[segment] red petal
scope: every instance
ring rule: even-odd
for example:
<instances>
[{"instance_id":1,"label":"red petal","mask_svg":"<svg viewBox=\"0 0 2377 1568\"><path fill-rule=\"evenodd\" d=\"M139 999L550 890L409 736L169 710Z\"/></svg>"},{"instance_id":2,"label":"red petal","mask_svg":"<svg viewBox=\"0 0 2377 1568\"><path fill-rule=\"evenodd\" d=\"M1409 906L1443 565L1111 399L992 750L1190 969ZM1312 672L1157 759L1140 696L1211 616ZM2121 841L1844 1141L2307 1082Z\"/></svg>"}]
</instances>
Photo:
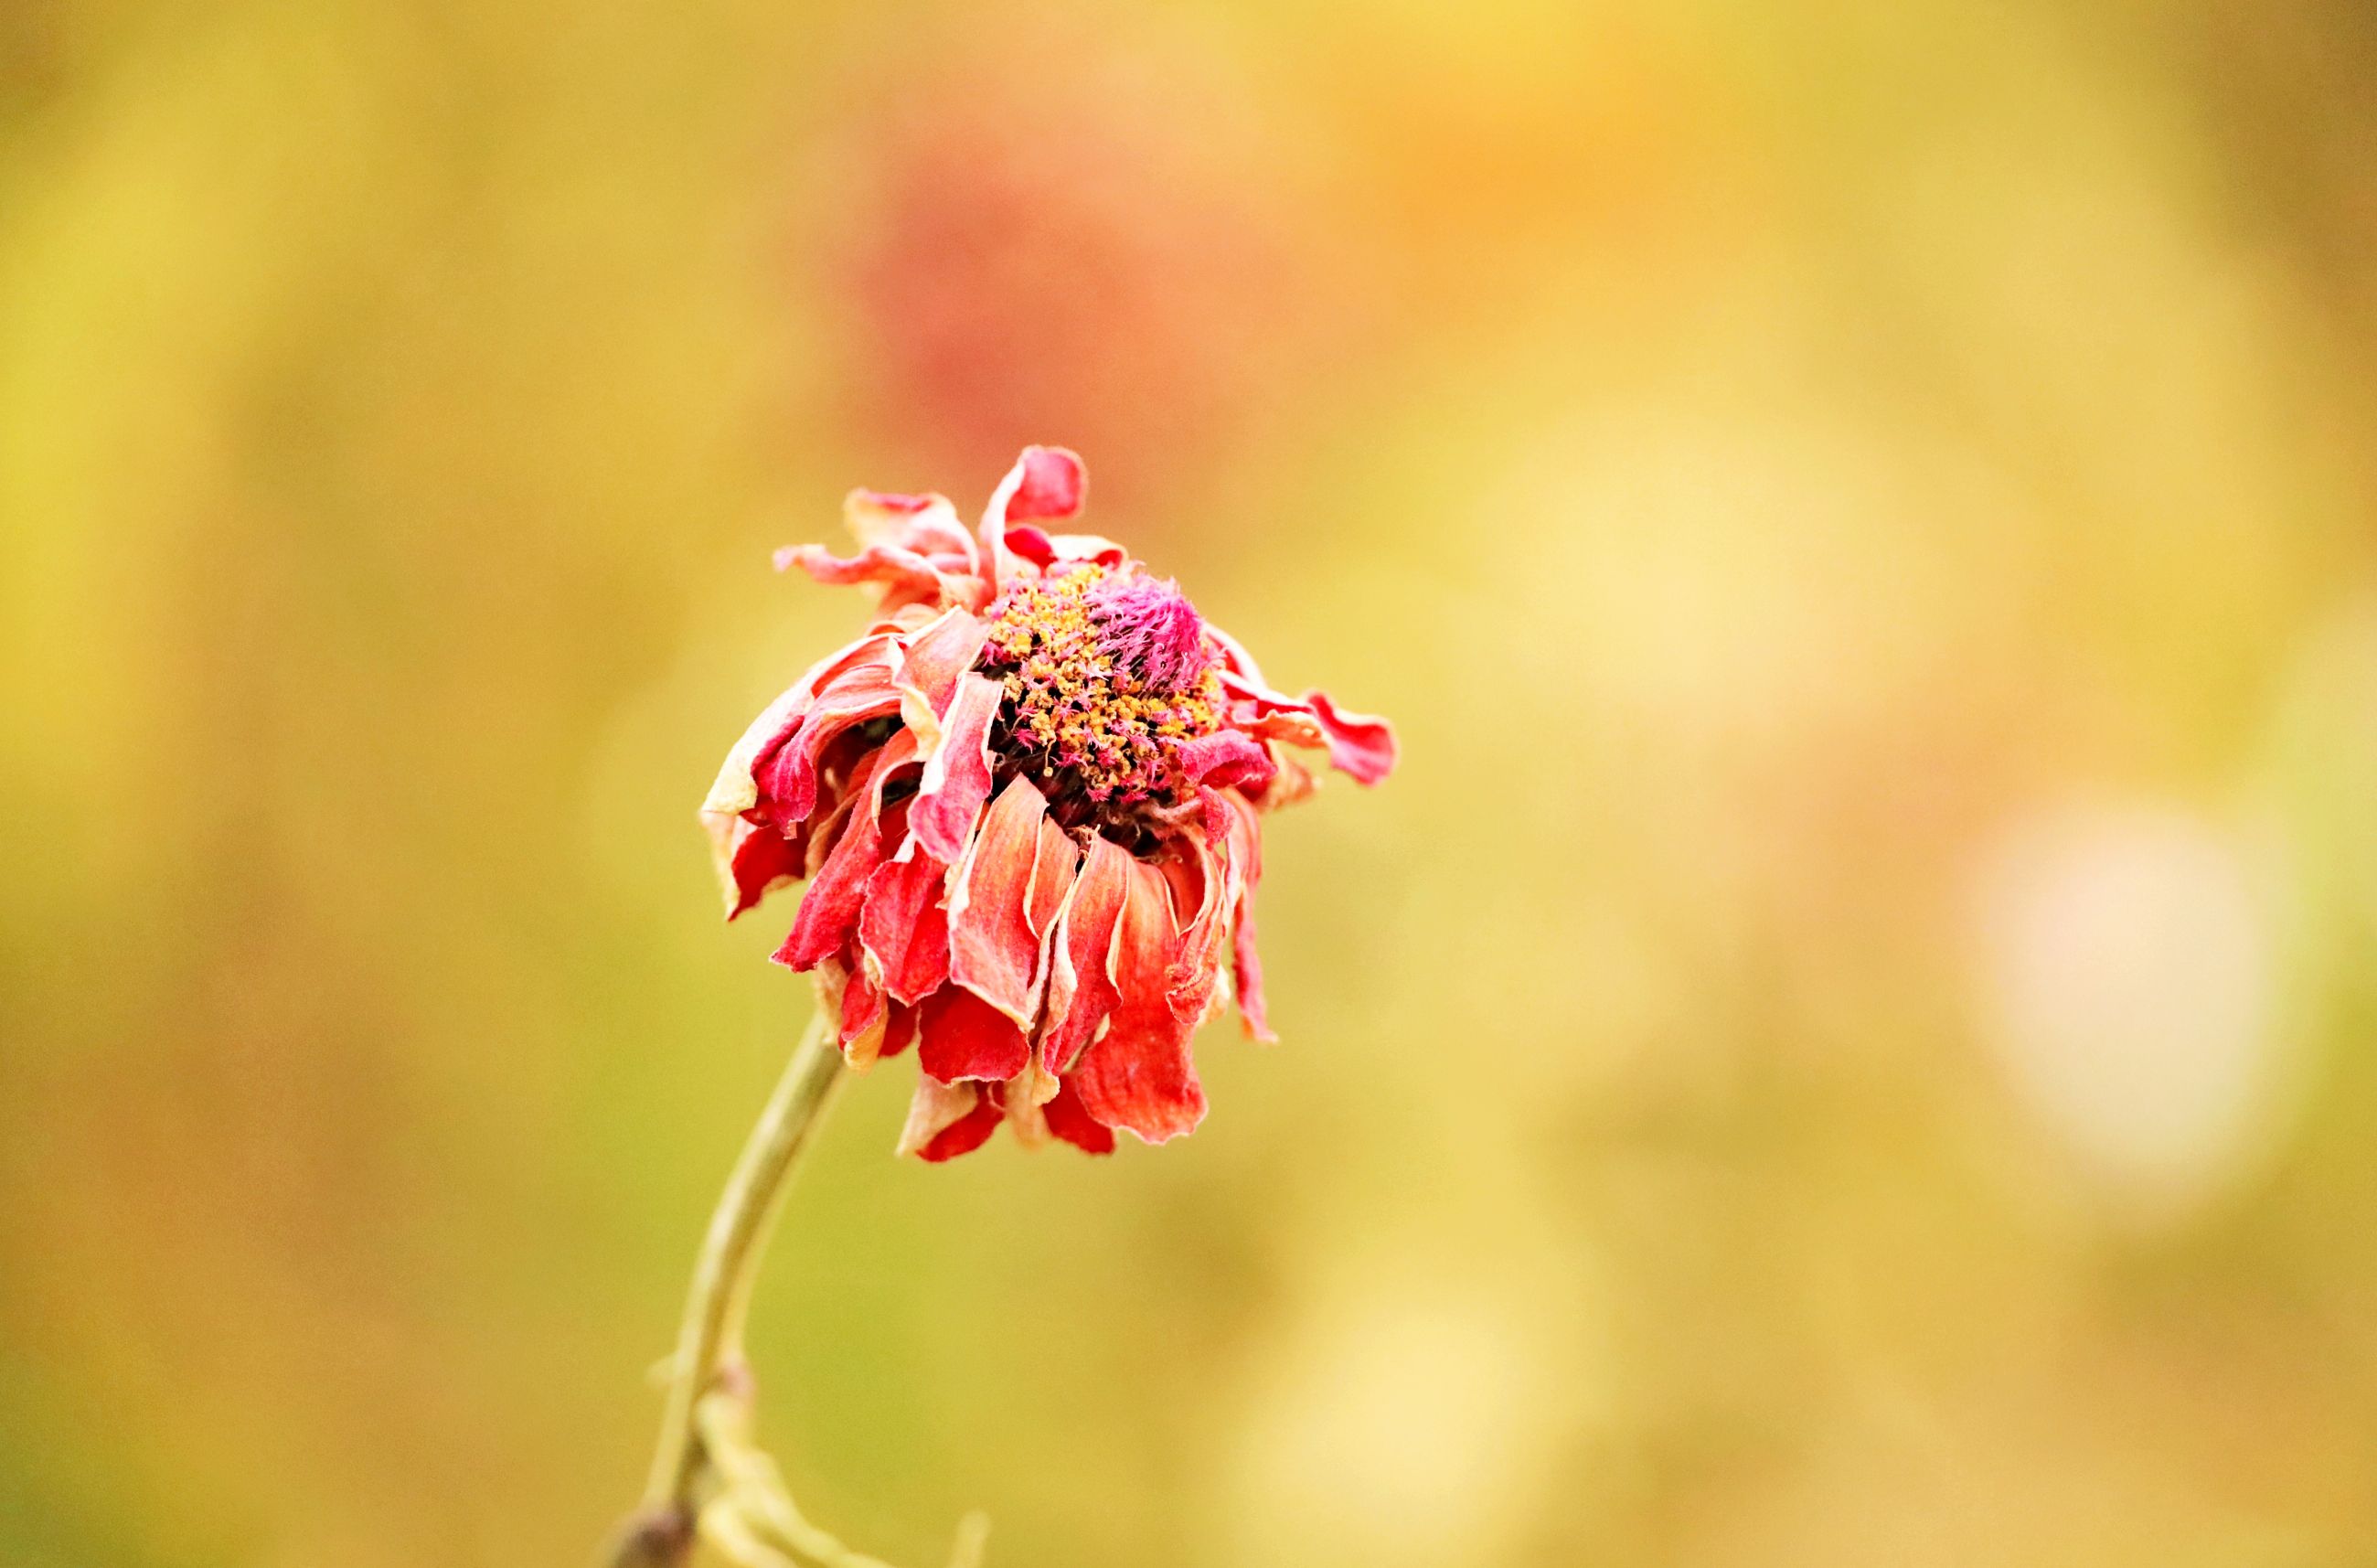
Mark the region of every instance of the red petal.
<instances>
[{"instance_id":1,"label":"red petal","mask_svg":"<svg viewBox=\"0 0 2377 1568\"><path fill-rule=\"evenodd\" d=\"M831 851L803 895L793 927L772 960L799 971L807 971L842 949L857 927L867 880L882 859L880 823L863 805L850 814Z\"/></svg>"},{"instance_id":2,"label":"red petal","mask_svg":"<svg viewBox=\"0 0 2377 1568\"><path fill-rule=\"evenodd\" d=\"M758 759L751 774L757 796L753 808L769 820L785 828L806 820L816 808L819 756L830 743L857 724L897 713L901 698L889 665L867 664L835 676L818 693L796 730Z\"/></svg>"},{"instance_id":3,"label":"red petal","mask_svg":"<svg viewBox=\"0 0 2377 1568\"><path fill-rule=\"evenodd\" d=\"M799 728L818 689L833 679L868 664L890 667L896 656L894 640L890 634L871 634L821 660L758 715L729 752L703 805L703 810L730 816L753 808L759 796L753 774L758 760L782 747Z\"/></svg>"},{"instance_id":4,"label":"red petal","mask_svg":"<svg viewBox=\"0 0 2377 1568\"><path fill-rule=\"evenodd\" d=\"M950 901L950 976L1021 1026L1031 1024L1040 998L1042 944L1032 920L1034 887L1046 802L1035 784L1018 775L991 805L953 886Z\"/></svg>"},{"instance_id":5,"label":"red petal","mask_svg":"<svg viewBox=\"0 0 2377 1568\"><path fill-rule=\"evenodd\" d=\"M1121 847L1101 834L1093 836L1052 940L1041 1060L1051 1072L1065 1070L1112 1010L1117 995L1108 966L1115 928L1128 889L1131 857Z\"/></svg>"},{"instance_id":6,"label":"red petal","mask_svg":"<svg viewBox=\"0 0 2377 1568\"><path fill-rule=\"evenodd\" d=\"M988 743L989 730L1005 695L998 683L971 672L959 677L956 690L942 719L940 741L926 756L924 777L910 819L913 832L921 846L946 864L958 864L992 786L992 761Z\"/></svg>"},{"instance_id":7,"label":"red petal","mask_svg":"<svg viewBox=\"0 0 2377 1568\"><path fill-rule=\"evenodd\" d=\"M1039 841L1026 913L1027 922L1035 939L1045 939L1070 892L1081 855L1070 835L1052 820L1043 819L1039 830ZM1045 978L1045 952L1039 957L1039 973Z\"/></svg>"},{"instance_id":8,"label":"red petal","mask_svg":"<svg viewBox=\"0 0 2377 1568\"><path fill-rule=\"evenodd\" d=\"M1020 577L1037 574L1042 567L1033 560L1043 544L1053 559L1056 545L1042 530L1010 543L1009 535L1019 524L1073 516L1081 508L1086 485L1085 473L1077 456L1062 449L1027 447L993 495L979 529L985 562L995 590Z\"/></svg>"},{"instance_id":9,"label":"red petal","mask_svg":"<svg viewBox=\"0 0 2377 1568\"><path fill-rule=\"evenodd\" d=\"M1033 446L1026 448L995 493L988 516L1003 525L1069 518L1079 513L1084 503L1087 484L1085 467L1078 456L1067 449Z\"/></svg>"},{"instance_id":10,"label":"red petal","mask_svg":"<svg viewBox=\"0 0 2377 1568\"><path fill-rule=\"evenodd\" d=\"M977 1147L993 1132L1003 1115L997 1102L971 1083L947 1085L926 1077L919 1079L898 1144L900 1154L916 1154L930 1161L941 1161Z\"/></svg>"},{"instance_id":11,"label":"red petal","mask_svg":"<svg viewBox=\"0 0 2377 1568\"><path fill-rule=\"evenodd\" d=\"M1009 549L1018 556L1045 570L1057 559L1057 547L1046 533L1035 526L1025 525L1010 527L1006 531L1005 541Z\"/></svg>"},{"instance_id":12,"label":"red petal","mask_svg":"<svg viewBox=\"0 0 2377 1568\"><path fill-rule=\"evenodd\" d=\"M1192 1131L1207 1108L1188 1047L1193 1025L1177 1015L1167 999L1167 975L1181 946L1165 872L1152 864L1132 862L1127 899L1115 935L1111 971L1120 997L1104 1036L1087 1047L1070 1078L1086 1110L1104 1125L1129 1130L1151 1143Z\"/></svg>"},{"instance_id":13,"label":"red petal","mask_svg":"<svg viewBox=\"0 0 2377 1568\"><path fill-rule=\"evenodd\" d=\"M1117 1143L1112 1130L1090 1116L1069 1081L1061 1085L1057 1094L1041 1108L1049 1131L1090 1154L1111 1155Z\"/></svg>"},{"instance_id":14,"label":"red petal","mask_svg":"<svg viewBox=\"0 0 2377 1568\"><path fill-rule=\"evenodd\" d=\"M1196 912L1185 928L1166 975L1166 999L1177 1015L1192 1028L1212 1010L1219 984L1221 952L1237 892L1232 874L1227 844L1192 831L1181 832L1170 842L1170 853L1158 862L1169 874L1175 895L1175 909L1188 908L1193 901ZM1227 808L1215 804L1211 808L1223 814L1225 833ZM1220 796L1208 794L1208 801L1217 803Z\"/></svg>"},{"instance_id":15,"label":"red petal","mask_svg":"<svg viewBox=\"0 0 2377 1568\"><path fill-rule=\"evenodd\" d=\"M1251 907L1243 905L1233 936L1233 968L1243 1027L1248 1037L1268 1044L1276 1043L1277 1037L1268 1023L1263 981Z\"/></svg>"},{"instance_id":16,"label":"red petal","mask_svg":"<svg viewBox=\"0 0 2377 1568\"><path fill-rule=\"evenodd\" d=\"M1238 890L1233 923L1233 967L1242 1023L1248 1037L1272 1044L1277 1040L1268 1023L1260 964L1255 939L1253 896L1260 873L1260 825L1254 808L1234 796L1224 796L1232 811L1229 843Z\"/></svg>"},{"instance_id":17,"label":"red petal","mask_svg":"<svg viewBox=\"0 0 2377 1568\"><path fill-rule=\"evenodd\" d=\"M1003 1119L1003 1110L985 1097L970 1112L935 1136L917 1151L919 1157L930 1163L940 1163L977 1149L992 1136Z\"/></svg>"},{"instance_id":18,"label":"red petal","mask_svg":"<svg viewBox=\"0 0 2377 1568\"><path fill-rule=\"evenodd\" d=\"M799 879L804 870L801 845L772 826L758 826L740 817L723 817L705 811L702 819L711 832L730 920L757 904L768 892Z\"/></svg>"},{"instance_id":19,"label":"red petal","mask_svg":"<svg viewBox=\"0 0 2377 1568\"><path fill-rule=\"evenodd\" d=\"M920 1061L926 1072L945 1083L973 1079L1006 1080L1022 1070L1030 1057L1024 1036L1014 1022L967 990L952 986L933 993L919 1008Z\"/></svg>"},{"instance_id":20,"label":"red petal","mask_svg":"<svg viewBox=\"0 0 2377 1568\"><path fill-rule=\"evenodd\" d=\"M887 1023L879 1056L886 1058L898 1056L916 1038L917 1014L914 1009L893 1001L889 1004Z\"/></svg>"},{"instance_id":21,"label":"red petal","mask_svg":"<svg viewBox=\"0 0 2377 1568\"><path fill-rule=\"evenodd\" d=\"M948 977L950 960L948 913L942 903L947 868L912 843L905 851L911 858L885 861L870 877L859 925L859 940L878 968L886 992L900 1001L914 1003L940 987Z\"/></svg>"},{"instance_id":22,"label":"red petal","mask_svg":"<svg viewBox=\"0 0 2377 1568\"><path fill-rule=\"evenodd\" d=\"M887 844L882 823L883 794L893 774L912 764L914 740L902 731L882 748L868 755L851 784L853 807L840 834L806 891L790 934L773 958L797 970L807 970L842 948L857 931L867 885L886 856Z\"/></svg>"},{"instance_id":23,"label":"red petal","mask_svg":"<svg viewBox=\"0 0 2377 1568\"><path fill-rule=\"evenodd\" d=\"M852 964L842 990L838 1037L843 1056L854 1067L865 1067L880 1055L888 1015L886 999L880 988L867 977L863 965Z\"/></svg>"}]
</instances>

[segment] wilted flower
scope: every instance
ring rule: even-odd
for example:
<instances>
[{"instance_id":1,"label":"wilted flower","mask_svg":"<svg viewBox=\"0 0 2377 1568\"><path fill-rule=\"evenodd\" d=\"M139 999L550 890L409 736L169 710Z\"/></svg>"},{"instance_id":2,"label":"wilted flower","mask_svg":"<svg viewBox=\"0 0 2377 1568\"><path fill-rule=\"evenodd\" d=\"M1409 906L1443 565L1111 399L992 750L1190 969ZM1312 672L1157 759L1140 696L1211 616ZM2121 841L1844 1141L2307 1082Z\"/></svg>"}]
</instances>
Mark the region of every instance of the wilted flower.
<instances>
[{"instance_id":1,"label":"wilted flower","mask_svg":"<svg viewBox=\"0 0 2377 1568\"><path fill-rule=\"evenodd\" d=\"M846 1059L858 1067L916 1044L923 1073L901 1147L937 1161L976 1148L1006 1119L1030 1142L1051 1132L1095 1154L1112 1150L1116 1128L1158 1143L1195 1128L1206 1107L1188 1049L1192 1031L1234 992L1248 1034L1268 1040L1250 904L1260 871L1260 815L1308 796L1314 780L1284 747L1325 748L1335 766L1367 784L1386 775L1396 753L1385 722L1340 711L1320 691L1292 699L1270 688L1246 651L1108 539L1044 530L1081 511L1086 475L1070 451L1028 448L995 493L977 535L941 497L853 492L845 514L861 548L846 559L810 545L779 553L824 583L878 585L880 614L866 634L818 664L759 715L730 754L705 806L734 916L784 882L810 879L777 962L818 975Z\"/></svg>"}]
</instances>

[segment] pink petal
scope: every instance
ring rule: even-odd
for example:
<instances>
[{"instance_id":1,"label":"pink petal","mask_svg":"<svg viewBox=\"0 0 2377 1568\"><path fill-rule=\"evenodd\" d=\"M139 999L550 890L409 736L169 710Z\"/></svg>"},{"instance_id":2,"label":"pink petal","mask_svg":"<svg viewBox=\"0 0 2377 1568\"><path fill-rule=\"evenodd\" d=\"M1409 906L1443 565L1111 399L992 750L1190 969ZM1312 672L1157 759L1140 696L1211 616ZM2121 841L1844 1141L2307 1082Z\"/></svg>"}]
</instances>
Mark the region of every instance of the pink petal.
<instances>
[{"instance_id":1,"label":"pink petal","mask_svg":"<svg viewBox=\"0 0 2377 1568\"><path fill-rule=\"evenodd\" d=\"M1044 532L1036 530L1012 542L1009 537L1019 524L1069 517L1079 511L1086 487L1085 473L1077 456L1062 449L1028 447L994 493L980 527L985 563L994 589L1002 589L1016 578L1038 574L1042 565L1033 559L1045 545L1053 555L1053 545Z\"/></svg>"},{"instance_id":2,"label":"pink petal","mask_svg":"<svg viewBox=\"0 0 2377 1568\"><path fill-rule=\"evenodd\" d=\"M948 506L946 499L933 494L913 494L876 491L861 487L852 490L845 498L845 514L862 510L898 520L902 522L935 506Z\"/></svg>"},{"instance_id":3,"label":"pink petal","mask_svg":"<svg viewBox=\"0 0 2377 1568\"><path fill-rule=\"evenodd\" d=\"M1267 688L1267 684L1258 664L1243 644L1221 627L1209 622L1205 625L1207 634L1223 654L1224 667L1242 684L1252 688Z\"/></svg>"},{"instance_id":4,"label":"pink petal","mask_svg":"<svg viewBox=\"0 0 2377 1568\"><path fill-rule=\"evenodd\" d=\"M1259 791L1268 784L1278 770L1266 746L1238 730L1225 729L1182 743L1177 753L1186 781L1189 785L1209 784L1215 788L1236 787Z\"/></svg>"},{"instance_id":5,"label":"pink petal","mask_svg":"<svg viewBox=\"0 0 2377 1568\"><path fill-rule=\"evenodd\" d=\"M902 497L878 489L855 489L842 500L842 521L861 546L887 545L923 556L950 575L982 575L982 553L947 497Z\"/></svg>"},{"instance_id":6,"label":"pink petal","mask_svg":"<svg viewBox=\"0 0 2377 1568\"><path fill-rule=\"evenodd\" d=\"M1375 784L1386 776L1398 758L1392 728L1384 719L1339 711L1326 694L1314 689L1302 700L1290 699L1225 667L1221 677L1224 688L1233 699L1233 723L1256 736L1307 747L1327 747L1333 765L1364 784Z\"/></svg>"},{"instance_id":7,"label":"pink petal","mask_svg":"<svg viewBox=\"0 0 2377 1568\"><path fill-rule=\"evenodd\" d=\"M872 545L852 557L839 557L822 546L811 544L783 547L775 553L774 561L779 571L798 566L821 585L844 586L871 582L921 596L940 597L948 594L950 579L925 556L895 545Z\"/></svg>"},{"instance_id":8,"label":"pink petal","mask_svg":"<svg viewBox=\"0 0 2377 1568\"><path fill-rule=\"evenodd\" d=\"M978 571L979 559L971 535L950 501L938 495L901 495L857 488L844 498L844 523L862 546L890 545L928 557L953 555L964 560L967 571Z\"/></svg>"},{"instance_id":9,"label":"pink petal","mask_svg":"<svg viewBox=\"0 0 2377 1568\"><path fill-rule=\"evenodd\" d=\"M925 586L911 575L911 587L887 592L887 607L904 596L914 600L943 600L978 609L987 604L991 591L981 550L947 499L936 495L904 496L856 489L844 499L845 523L865 552L881 546L924 559L938 575L932 586Z\"/></svg>"},{"instance_id":10,"label":"pink petal","mask_svg":"<svg viewBox=\"0 0 2377 1568\"><path fill-rule=\"evenodd\" d=\"M990 632L986 624L962 607L952 607L903 640L902 656L896 682L902 695L902 711L904 724L916 735L927 754L937 748L941 736L942 719L953 700L960 677L973 666Z\"/></svg>"},{"instance_id":11,"label":"pink petal","mask_svg":"<svg viewBox=\"0 0 2377 1568\"><path fill-rule=\"evenodd\" d=\"M1332 764L1362 784L1374 784L1386 777L1398 760L1398 748L1390 724L1381 717L1340 711L1326 693L1315 688L1306 693L1305 700L1317 716L1326 736Z\"/></svg>"}]
</instances>

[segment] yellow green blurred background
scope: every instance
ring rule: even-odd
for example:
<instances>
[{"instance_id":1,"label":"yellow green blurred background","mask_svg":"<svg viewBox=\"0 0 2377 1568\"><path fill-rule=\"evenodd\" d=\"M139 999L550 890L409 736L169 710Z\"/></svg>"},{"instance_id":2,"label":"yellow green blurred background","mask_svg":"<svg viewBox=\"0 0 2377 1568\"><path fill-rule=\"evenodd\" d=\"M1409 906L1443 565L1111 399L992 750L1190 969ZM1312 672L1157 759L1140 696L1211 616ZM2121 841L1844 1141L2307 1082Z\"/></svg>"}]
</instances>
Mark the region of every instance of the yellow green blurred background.
<instances>
[{"instance_id":1,"label":"yellow green blurred background","mask_svg":"<svg viewBox=\"0 0 2377 1568\"><path fill-rule=\"evenodd\" d=\"M724 929L692 809L748 714L864 616L861 600L770 572L772 546L835 534L845 488L943 489L971 511L1027 440L1084 452L1093 513L1258 651L1272 676L1399 721L1403 771L1273 820L1261 910L1279 1048L1205 1032L1212 1115L1194 1139L1101 1162L1007 1143L939 1169L892 1159L911 1063L860 1083L796 1190L754 1324L766 1430L813 1515L906 1568L938 1563L961 1512L991 1512L993 1568L2371 1564L2377 1532L2377 25L2358 4L1199 4L1161 8L19 0L0 9L0 1554L7 1568L364 1568L580 1562L639 1486L679 1295L709 1204L806 1010L803 983L766 963L791 904Z\"/></svg>"}]
</instances>

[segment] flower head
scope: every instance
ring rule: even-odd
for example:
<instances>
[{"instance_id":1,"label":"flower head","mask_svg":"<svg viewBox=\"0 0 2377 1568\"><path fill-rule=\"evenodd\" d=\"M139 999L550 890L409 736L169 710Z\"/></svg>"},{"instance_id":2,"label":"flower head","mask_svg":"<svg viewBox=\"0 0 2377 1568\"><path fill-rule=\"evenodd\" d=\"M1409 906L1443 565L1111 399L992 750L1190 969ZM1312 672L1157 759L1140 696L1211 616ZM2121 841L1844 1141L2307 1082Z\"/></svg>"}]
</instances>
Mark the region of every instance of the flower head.
<instances>
[{"instance_id":1,"label":"flower head","mask_svg":"<svg viewBox=\"0 0 2377 1568\"><path fill-rule=\"evenodd\" d=\"M1194 1129L1206 1108L1189 1051L1193 1030L1234 993L1248 1034L1269 1040L1251 924L1263 813L1310 795L1315 781L1286 748L1317 748L1361 784L1377 783L1394 764L1394 741L1384 721L1341 711L1318 690L1295 699L1271 689L1243 649L1108 539L1045 530L1081 510L1086 475L1070 451L1027 448L971 532L945 498L854 491L844 509L860 548L846 558L809 545L779 553L823 583L876 585L879 613L866 633L816 665L757 718L730 754L704 806L734 916L788 881L809 880L777 962L818 974L846 1058L858 1067L916 1045L923 1071L902 1148L938 1161L977 1147L1004 1119L1033 1143L1052 1133L1096 1154L1111 1151L1117 1128L1157 1143Z\"/></svg>"}]
</instances>

